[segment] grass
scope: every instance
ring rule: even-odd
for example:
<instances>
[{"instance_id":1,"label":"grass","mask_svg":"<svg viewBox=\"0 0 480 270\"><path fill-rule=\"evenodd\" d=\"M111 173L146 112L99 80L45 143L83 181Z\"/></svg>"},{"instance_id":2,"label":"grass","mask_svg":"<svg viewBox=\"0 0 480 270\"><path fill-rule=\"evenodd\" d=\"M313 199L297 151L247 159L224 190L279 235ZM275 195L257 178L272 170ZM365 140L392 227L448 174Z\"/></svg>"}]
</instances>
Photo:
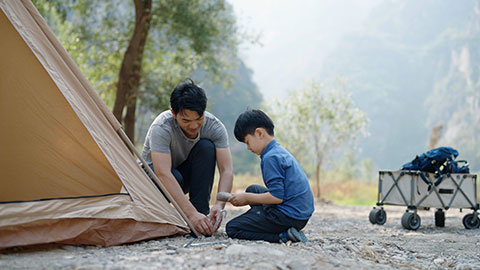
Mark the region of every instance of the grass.
<instances>
[{"instance_id":1,"label":"grass","mask_svg":"<svg viewBox=\"0 0 480 270\"><path fill-rule=\"evenodd\" d=\"M320 190L321 194L321 198L335 202L336 204L347 205L375 205L377 198L378 183L366 183L362 181L355 180L333 181L326 179L321 182ZM233 193L238 192L243 192L249 185L254 184L264 185L261 176L246 174L239 174L234 176L234 181L232 191ZM316 192L316 186L313 180L311 180L310 185L313 192ZM218 184L218 179L214 182ZM214 190L217 189L215 185ZM213 196L211 200L214 200Z\"/></svg>"},{"instance_id":2,"label":"grass","mask_svg":"<svg viewBox=\"0 0 480 270\"><path fill-rule=\"evenodd\" d=\"M369 181L369 182L353 179L342 180L329 178L327 173L326 178L321 180L320 193L321 191L321 198L332 201L337 204L342 205L365 205L372 206L376 204L378 191L378 181ZM240 174L234 175L234 179L232 193L243 192L249 185L254 184L264 185L261 175ZM216 186L218 182L218 171L216 174L215 185L213 189L215 191L211 199L211 203L215 203L215 197L217 188ZM313 192L316 193L316 185L314 180L310 180L310 185ZM480 185L477 185L477 194L480 194ZM318 202L317 195L315 197Z\"/></svg>"},{"instance_id":3,"label":"grass","mask_svg":"<svg viewBox=\"0 0 480 270\"><path fill-rule=\"evenodd\" d=\"M321 197L332 201L338 204L345 205L375 205L377 199L378 187L378 183L364 183L366 182L350 179L352 180L348 180L340 182L334 182L328 183L328 181L320 186Z\"/></svg>"}]
</instances>

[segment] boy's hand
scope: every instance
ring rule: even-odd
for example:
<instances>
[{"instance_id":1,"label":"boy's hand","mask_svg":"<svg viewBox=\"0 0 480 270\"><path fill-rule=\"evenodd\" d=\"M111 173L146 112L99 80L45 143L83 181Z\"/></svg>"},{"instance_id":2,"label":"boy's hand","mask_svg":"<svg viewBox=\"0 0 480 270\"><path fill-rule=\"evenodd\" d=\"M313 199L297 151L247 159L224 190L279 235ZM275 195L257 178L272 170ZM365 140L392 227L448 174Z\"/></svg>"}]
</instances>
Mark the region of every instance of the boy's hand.
<instances>
[{"instance_id":1,"label":"boy's hand","mask_svg":"<svg viewBox=\"0 0 480 270\"><path fill-rule=\"evenodd\" d=\"M232 205L237 206L243 206L249 204L249 202L248 198L249 194L244 192L242 193L233 194L233 196L227 201L230 202Z\"/></svg>"},{"instance_id":2,"label":"boy's hand","mask_svg":"<svg viewBox=\"0 0 480 270\"><path fill-rule=\"evenodd\" d=\"M217 220L220 218L221 219L223 218L222 213L221 214L222 207L216 204L210 210L209 218L212 225L213 233L214 232L216 232L220 226L221 222L221 220L217 223ZM218 224L217 225L216 227L213 227L216 223Z\"/></svg>"}]
</instances>

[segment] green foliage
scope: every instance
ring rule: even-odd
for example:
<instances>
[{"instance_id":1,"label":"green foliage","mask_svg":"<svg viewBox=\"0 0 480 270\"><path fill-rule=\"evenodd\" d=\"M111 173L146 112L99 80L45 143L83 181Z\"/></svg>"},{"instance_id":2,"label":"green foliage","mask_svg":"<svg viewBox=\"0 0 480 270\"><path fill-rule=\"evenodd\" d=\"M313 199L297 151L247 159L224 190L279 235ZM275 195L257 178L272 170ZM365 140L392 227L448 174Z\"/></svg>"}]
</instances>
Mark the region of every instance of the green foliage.
<instances>
[{"instance_id":1,"label":"green foliage","mask_svg":"<svg viewBox=\"0 0 480 270\"><path fill-rule=\"evenodd\" d=\"M237 46L240 40L236 28L235 19L230 6L224 0L210 0L182 1L163 0L155 2L153 10L154 15L152 31L148 40L143 64L144 80L144 88L140 90L143 94L141 98L142 103L157 110L163 110L169 108L169 94L176 85L187 77L200 78L199 82L216 82L230 85L234 77L233 72L236 62L230 59L235 59ZM203 74L201 76L195 75L199 73Z\"/></svg>"},{"instance_id":2,"label":"green foliage","mask_svg":"<svg viewBox=\"0 0 480 270\"><path fill-rule=\"evenodd\" d=\"M35 0L33 2L48 24L67 51L108 106L113 107L119 70L125 49L132 31L133 24L130 22L134 19L133 7L130 1L112 0L107 1L79 0L64 1L60 0L49 1L45 0Z\"/></svg>"},{"instance_id":3,"label":"green foliage","mask_svg":"<svg viewBox=\"0 0 480 270\"><path fill-rule=\"evenodd\" d=\"M152 3L152 25L148 39L142 65L142 82L137 94L142 104L157 110L168 108L168 98L173 87L187 77L191 77L194 71L201 69L206 71L205 79L226 82L233 78L225 71L232 63L228 60L235 56L239 37L237 33L234 16L230 6L224 0L159 0ZM34 3L62 43L106 103L112 108L114 102L119 71L123 56L133 31L135 16L135 10L131 0L105 0L101 1L87 0L53 1L35 0Z\"/></svg>"},{"instance_id":4,"label":"green foliage","mask_svg":"<svg viewBox=\"0 0 480 270\"><path fill-rule=\"evenodd\" d=\"M304 169L310 174L314 172L318 175L323 165L334 158L335 154L344 146L348 145L354 141L357 136L364 134L367 120L363 112L354 106L350 94L345 91L341 81L337 81L334 87L323 84L313 83L307 88L289 94L288 98L277 103L272 109L272 115L275 120L276 129L275 134L278 139L299 161Z\"/></svg>"}]
</instances>

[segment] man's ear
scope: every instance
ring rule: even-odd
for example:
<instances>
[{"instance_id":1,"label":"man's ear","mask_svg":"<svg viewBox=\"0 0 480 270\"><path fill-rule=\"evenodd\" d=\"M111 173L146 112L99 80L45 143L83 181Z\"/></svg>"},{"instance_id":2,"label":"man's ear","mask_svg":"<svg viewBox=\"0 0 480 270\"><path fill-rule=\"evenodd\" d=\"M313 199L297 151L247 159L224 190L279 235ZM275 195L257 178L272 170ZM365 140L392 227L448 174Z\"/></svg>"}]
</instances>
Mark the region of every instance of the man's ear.
<instances>
[{"instance_id":1,"label":"man's ear","mask_svg":"<svg viewBox=\"0 0 480 270\"><path fill-rule=\"evenodd\" d=\"M171 112L174 117L176 117L175 112L174 113L173 109L170 109Z\"/></svg>"}]
</instances>

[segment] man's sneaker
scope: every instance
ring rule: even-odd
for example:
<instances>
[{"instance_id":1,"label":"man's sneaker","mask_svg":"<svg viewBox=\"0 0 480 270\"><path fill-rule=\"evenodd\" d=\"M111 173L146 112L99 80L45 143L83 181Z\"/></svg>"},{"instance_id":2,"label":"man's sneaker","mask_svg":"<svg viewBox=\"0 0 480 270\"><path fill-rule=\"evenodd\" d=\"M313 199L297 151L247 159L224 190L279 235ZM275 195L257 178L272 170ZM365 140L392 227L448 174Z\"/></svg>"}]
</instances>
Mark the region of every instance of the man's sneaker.
<instances>
[{"instance_id":1,"label":"man's sneaker","mask_svg":"<svg viewBox=\"0 0 480 270\"><path fill-rule=\"evenodd\" d=\"M297 242L303 242L303 243L307 242L307 239L303 232L297 230L296 228L292 227L287 230L287 231L280 233L280 240L285 243L288 241Z\"/></svg>"}]
</instances>

